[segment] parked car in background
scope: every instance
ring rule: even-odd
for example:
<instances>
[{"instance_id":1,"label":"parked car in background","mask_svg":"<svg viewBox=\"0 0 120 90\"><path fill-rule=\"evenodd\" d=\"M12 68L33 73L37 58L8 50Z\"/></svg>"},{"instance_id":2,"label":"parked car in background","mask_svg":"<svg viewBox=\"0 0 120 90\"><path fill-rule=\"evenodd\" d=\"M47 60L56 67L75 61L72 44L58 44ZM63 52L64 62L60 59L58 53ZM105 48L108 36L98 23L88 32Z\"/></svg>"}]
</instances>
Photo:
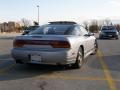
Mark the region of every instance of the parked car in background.
<instances>
[{"instance_id":1,"label":"parked car in background","mask_svg":"<svg viewBox=\"0 0 120 90\"><path fill-rule=\"evenodd\" d=\"M101 29L99 36L100 39L106 38L110 39L111 38L119 39L119 33L115 26L103 26Z\"/></svg>"},{"instance_id":2,"label":"parked car in background","mask_svg":"<svg viewBox=\"0 0 120 90\"><path fill-rule=\"evenodd\" d=\"M32 32L29 33L29 34L16 37L13 44L12 55L16 62L17 63L29 63L44 64L63 65L72 65L72 67L76 68L80 68L82 65L85 58L91 54L95 54L97 52L98 46L96 38L91 34L87 32L85 28L82 26L74 22L64 21L57 21L55 22L49 22L49 24L41 26L36 30Z\"/></svg>"},{"instance_id":3,"label":"parked car in background","mask_svg":"<svg viewBox=\"0 0 120 90\"><path fill-rule=\"evenodd\" d=\"M39 26L37 25L35 26L31 26L25 30L24 31L22 34L23 35L25 35L32 31L36 30Z\"/></svg>"}]
</instances>

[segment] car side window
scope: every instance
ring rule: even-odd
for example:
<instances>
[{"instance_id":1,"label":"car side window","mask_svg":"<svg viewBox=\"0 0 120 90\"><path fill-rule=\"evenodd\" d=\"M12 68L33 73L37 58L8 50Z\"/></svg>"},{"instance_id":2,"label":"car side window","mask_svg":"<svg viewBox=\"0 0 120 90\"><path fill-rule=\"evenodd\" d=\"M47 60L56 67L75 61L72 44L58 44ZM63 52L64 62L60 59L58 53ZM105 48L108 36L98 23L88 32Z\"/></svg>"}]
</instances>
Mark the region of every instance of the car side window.
<instances>
[{"instance_id":1,"label":"car side window","mask_svg":"<svg viewBox=\"0 0 120 90\"><path fill-rule=\"evenodd\" d=\"M66 29L65 35L74 35L79 36L80 34L80 29L75 26L76 27L71 28L67 30Z\"/></svg>"},{"instance_id":2,"label":"car side window","mask_svg":"<svg viewBox=\"0 0 120 90\"><path fill-rule=\"evenodd\" d=\"M87 30L83 27L81 26L79 26L82 33L82 35L88 34Z\"/></svg>"},{"instance_id":3,"label":"car side window","mask_svg":"<svg viewBox=\"0 0 120 90\"><path fill-rule=\"evenodd\" d=\"M74 35L78 36L81 35L80 30L78 27L74 27L74 28L70 30L69 35Z\"/></svg>"},{"instance_id":4,"label":"car side window","mask_svg":"<svg viewBox=\"0 0 120 90\"><path fill-rule=\"evenodd\" d=\"M81 32L80 28L76 26L75 28L74 26L74 29L72 33L75 35L79 36L82 35Z\"/></svg>"}]
</instances>

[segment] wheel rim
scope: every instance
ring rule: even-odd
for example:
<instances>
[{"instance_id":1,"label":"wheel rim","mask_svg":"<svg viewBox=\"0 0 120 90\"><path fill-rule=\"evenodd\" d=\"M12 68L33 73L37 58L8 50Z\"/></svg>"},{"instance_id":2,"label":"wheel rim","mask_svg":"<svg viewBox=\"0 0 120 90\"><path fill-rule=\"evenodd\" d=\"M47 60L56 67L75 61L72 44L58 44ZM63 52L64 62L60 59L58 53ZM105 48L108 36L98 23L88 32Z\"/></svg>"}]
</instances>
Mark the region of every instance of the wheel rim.
<instances>
[{"instance_id":1,"label":"wheel rim","mask_svg":"<svg viewBox=\"0 0 120 90\"><path fill-rule=\"evenodd\" d=\"M81 51L79 49L78 55L78 59L77 57L78 61L77 59L79 66L81 66L83 61L83 56Z\"/></svg>"},{"instance_id":2,"label":"wheel rim","mask_svg":"<svg viewBox=\"0 0 120 90\"><path fill-rule=\"evenodd\" d=\"M96 52L98 48L97 43L95 43L94 48L95 48L95 52Z\"/></svg>"}]
</instances>

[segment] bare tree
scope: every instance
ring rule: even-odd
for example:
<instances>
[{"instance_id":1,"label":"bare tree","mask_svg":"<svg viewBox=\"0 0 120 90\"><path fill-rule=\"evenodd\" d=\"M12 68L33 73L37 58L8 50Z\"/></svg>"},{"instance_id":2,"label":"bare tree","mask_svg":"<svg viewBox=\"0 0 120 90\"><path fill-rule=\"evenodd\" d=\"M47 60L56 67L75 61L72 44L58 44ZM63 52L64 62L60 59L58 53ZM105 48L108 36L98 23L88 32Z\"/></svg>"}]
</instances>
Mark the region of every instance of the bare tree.
<instances>
[{"instance_id":1,"label":"bare tree","mask_svg":"<svg viewBox=\"0 0 120 90\"><path fill-rule=\"evenodd\" d=\"M97 20L93 20L90 24L89 29L90 32L98 32L99 31L99 27L98 22Z\"/></svg>"},{"instance_id":2,"label":"bare tree","mask_svg":"<svg viewBox=\"0 0 120 90\"><path fill-rule=\"evenodd\" d=\"M83 25L88 31L89 27L89 23L86 21L85 22L84 20Z\"/></svg>"},{"instance_id":3,"label":"bare tree","mask_svg":"<svg viewBox=\"0 0 120 90\"><path fill-rule=\"evenodd\" d=\"M107 25L113 25L111 20L110 19L106 19L105 21L104 19L104 24Z\"/></svg>"},{"instance_id":4,"label":"bare tree","mask_svg":"<svg viewBox=\"0 0 120 90\"><path fill-rule=\"evenodd\" d=\"M98 21L96 20L92 20L91 23L93 25L98 25Z\"/></svg>"},{"instance_id":5,"label":"bare tree","mask_svg":"<svg viewBox=\"0 0 120 90\"><path fill-rule=\"evenodd\" d=\"M117 30L120 32L120 24L117 24L115 25Z\"/></svg>"},{"instance_id":6,"label":"bare tree","mask_svg":"<svg viewBox=\"0 0 120 90\"><path fill-rule=\"evenodd\" d=\"M31 25L30 21L24 18L22 19L21 20L24 27L29 27Z\"/></svg>"}]
</instances>

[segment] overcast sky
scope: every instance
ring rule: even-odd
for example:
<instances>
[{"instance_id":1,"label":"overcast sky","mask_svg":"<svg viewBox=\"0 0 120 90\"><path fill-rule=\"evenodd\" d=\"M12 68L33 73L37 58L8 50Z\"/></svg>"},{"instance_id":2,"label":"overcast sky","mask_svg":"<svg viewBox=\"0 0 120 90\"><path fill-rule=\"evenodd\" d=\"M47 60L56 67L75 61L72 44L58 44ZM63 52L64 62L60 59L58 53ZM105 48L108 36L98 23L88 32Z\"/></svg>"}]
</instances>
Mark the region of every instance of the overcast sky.
<instances>
[{"instance_id":1,"label":"overcast sky","mask_svg":"<svg viewBox=\"0 0 120 90\"><path fill-rule=\"evenodd\" d=\"M22 17L30 20L37 20L37 5L41 6L40 7L40 23L56 20L73 20L79 22L86 20L97 19L103 19L107 18L114 19L120 19L120 0L0 0L0 22L7 21L20 21Z\"/></svg>"}]
</instances>

